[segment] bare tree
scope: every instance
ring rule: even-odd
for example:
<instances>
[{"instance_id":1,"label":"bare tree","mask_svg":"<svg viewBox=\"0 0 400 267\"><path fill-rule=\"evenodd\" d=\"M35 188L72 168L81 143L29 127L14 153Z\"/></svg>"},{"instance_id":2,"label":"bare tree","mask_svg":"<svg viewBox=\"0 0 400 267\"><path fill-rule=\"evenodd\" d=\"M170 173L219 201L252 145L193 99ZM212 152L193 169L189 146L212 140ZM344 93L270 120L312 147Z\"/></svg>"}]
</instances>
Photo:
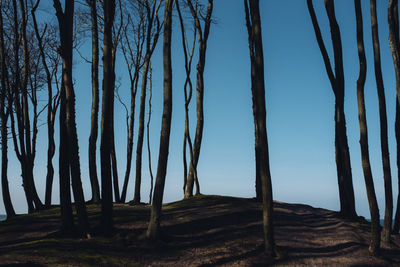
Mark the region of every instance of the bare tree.
<instances>
[{"instance_id":1,"label":"bare tree","mask_svg":"<svg viewBox=\"0 0 400 267\"><path fill-rule=\"evenodd\" d=\"M256 141L255 146L256 154L264 164L260 165L260 176L262 184L263 200L263 222L264 244L264 252L270 257L275 257L275 247L273 223L273 202L271 178L269 161L268 142L266 124L265 88L264 73L264 64L263 47L261 29L261 22L259 8L259 0L245 0L244 2L250 55L251 67L251 87L253 103L253 108L255 117Z\"/></svg>"},{"instance_id":2,"label":"bare tree","mask_svg":"<svg viewBox=\"0 0 400 267\"><path fill-rule=\"evenodd\" d=\"M60 186L60 197L62 224L62 230L68 232L73 231L73 220L71 204L70 187L70 182L72 182L72 186L77 214L80 234L88 236L89 226L81 179L79 153L78 141L75 117L75 96L72 78L72 64L73 34L74 0L69 1L65 1L64 12L59 0L53 0L53 3L59 24L60 34L60 52L63 62L63 76L61 89L60 124L60 149L59 164Z\"/></svg>"},{"instance_id":3,"label":"bare tree","mask_svg":"<svg viewBox=\"0 0 400 267\"><path fill-rule=\"evenodd\" d=\"M374 55L374 65L378 96L379 104L380 126L381 148L382 161L384 178L385 196L385 212L383 229L382 234L382 239L385 241L389 241L392 228L393 208L393 201L392 184L388 142L387 121L386 104L384 87L382 75L380 53L380 48L378 30L378 24L376 6L376 0L371 0L370 4L371 14L371 21Z\"/></svg>"},{"instance_id":4,"label":"bare tree","mask_svg":"<svg viewBox=\"0 0 400 267\"><path fill-rule=\"evenodd\" d=\"M190 52L188 52L189 48L188 43L186 36L184 21L180 8L179 1L175 0L180 22L182 45L185 58L185 63L186 79L184 84L185 110L185 121L183 149L184 180L184 184L183 188L184 194L186 189L188 172L187 171L187 162L186 157L187 143L189 146L190 164L194 174L194 178L197 182L197 171L193 164L193 147L191 138L190 134L189 123L189 107L191 100L192 96L193 88L190 76L191 74L192 61L194 53L197 36L197 29L198 28L194 27L194 32L192 48ZM189 86L189 92L187 91ZM196 9L197 11L197 4Z\"/></svg>"},{"instance_id":5,"label":"bare tree","mask_svg":"<svg viewBox=\"0 0 400 267\"><path fill-rule=\"evenodd\" d=\"M125 202L131 168L133 145L136 100L140 71L143 66L143 48L145 40L146 29L145 24L145 17L142 11L142 5L139 5L138 12L139 21L136 26L130 14L127 15L128 19L127 25L123 28L123 42L121 42L121 47L128 71L130 82L130 105L129 112L125 103L122 101L117 92L117 98L124 107L126 111L127 139L127 161L123 186L121 197L121 202ZM134 41L130 38L131 35L134 39ZM135 45L134 47L132 43L133 41Z\"/></svg>"},{"instance_id":6,"label":"bare tree","mask_svg":"<svg viewBox=\"0 0 400 267\"><path fill-rule=\"evenodd\" d=\"M360 141L362 164L370 212L371 218L371 238L369 250L373 255L378 255L380 244L380 236L379 211L374 186L370 162L369 156L368 139L366 112L364 96L364 91L367 69L367 65L365 53L363 31L363 20L360 0L354 0L357 25L357 43L360 67L360 71L357 83L357 92L358 112L360 131ZM371 16L373 20L376 18L376 13ZM374 5L373 0L371 2L371 11ZM372 26L372 27L376 26L373 21ZM375 36L373 41L376 41Z\"/></svg>"},{"instance_id":7,"label":"bare tree","mask_svg":"<svg viewBox=\"0 0 400 267\"><path fill-rule=\"evenodd\" d=\"M335 72L333 72L328 54L320 30L312 2L312 0L307 0L308 8L314 29L318 45L320 49L328 76L335 98L335 149L339 191L340 201L340 212L342 216L350 218L356 217L354 194L351 169L349 148L347 139L345 113L344 112L344 101L345 91L342 48L340 30L336 18L333 0L324 0L327 14L331 31L331 38L333 47Z\"/></svg>"},{"instance_id":8,"label":"bare tree","mask_svg":"<svg viewBox=\"0 0 400 267\"><path fill-rule=\"evenodd\" d=\"M193 194L193 190L194 182L196 182L196 195L200 194L200 186L197 178L194 174L194 169L197 170L197 166L199 159L203 133L204 121L204 72L206 55L207 43L212 20L213 0L209 0L205 17L199 15L193 5L192 0L187 0L187 3L194 19L198 34L198 41L199 57L196 69L196 90L197 94L196 98L197 120L195 138L193 148L193 162L190 164L189 171L185 193L185 198L190 198ZM204 29L201 27L200 18L203 18L204 22Z\"/></svg>"},{"instance_id":9,"label":"bare tree","mask_svg":"<svg viewBox=\"0 0 400 267\"><path fill-rule=\"evenodd\" d=\"M34 5L31 11L33 22L36 38L38 42L38 46L42 63L46 76L47 88L48 92L47 113L48 141L47 164L46 186L45 195L45 205L47 208L51 206L52 189L54 174L54 169L52 161L55 151L54 130L56 114L59 104L59 89L54 96L53 93L53 79L59 79L56 76L57 70L59 66L59 57L53 47L49 47L48 43L46 48L46 42L45 37L49 38L53 38L48 31L48 24L46 24L42 34L40 34L36 17L36 11L40 3L40 0L38 0ZM47 62L45 50L53 52L51 60L52 60L52 67Z\"/></svg>"},{"instance_id":10,"label":"bare tree","mask_svg":"<svg viewBox=\"0 0 400 267\"><path fill-rule=\"evenodd\" d=\"M3 20L3 2L4 1L0 0L0 62L1 68L0 75L1 79L0 102L0 116L1 138L1 177L2 191L3 201L5 209L7 215L7 219L15 216L15 212L12 203L9 189L7 172L8 170L8 131L7 124L8 120L12 107L11 108L12 101L6 97L10 95L9 89L8 74L6 63L6 57L4 40L3 31L4 33Z\"/></svg>"},{"instance_id":11,"label":"bare tree","mask_svg":"<svg viewBox=\"0 0 400 267\"><path fill-rule=\"evenodd\" d=\"M161 212L167 167L168 159L169 145L171 124L172 106L172 77L171 54L172 17L173 0L165 0L164 17L163 57L164 81L164 94L162 122L161 128L160 143L158 162L157 171L152 204L150 220L146 234L147 238L152 239L158 239L160 236L160 228Z\"/></svg>"},{"instance_id":12,"label":"bare tree","mask_svg":"<svg viewBox=\"0 0 400 267\"><path fill-rule=\"evenodd\" d=\"M141 192L140 188L141 186L142 164L142 155L144 135L144 122L146 98L146 93L148 76L150 65L152 55L157 44L160 31L161 31L161 27L158 16L158 11L161 5L161 1L153 0L152 5L150 5L149 1L144 1L143 5L145 6L146 14L147 29L145 47L145 53L143 70L142 77L141 92L139 112L139 122L138 137L136 155L136 175L134 197L132 204L139 204L141 199Z\"/></svg>"},{"instance_id":13,"label":"bare tree","mask_svg":"<svg viewBox=\"0 0 400 267\"><path fill-rule=\"evenodd\" d=\"M111 231L113 227L112 187L111 158L112 142L109 141L113 138L113 117L113 108L114 88L115 76L113 66L113 59L112 55L113 45L112 29L115 15L115 0L104 0L104 28L103 51L103 95L101 121L101 144L100 148L101 156L101 168L102 216L101 221L103 229L106 233Z\"/></svg>"},{"instance_id":14,"label":"bare tree","mask_svg":"<svg viewBox=\"0 0 400 267\"><path fill-rule=\"evenodd\" d=\"M99 104L99 48L98 25L97 2L96 0L86 0L86 1L90 8L91 25L91 29L92 53L91 72L92 86L92 99L91 118L91 122L88 153L89 159L89 173L92 192L92 197L91 201L95 203L100 203L100 191L97 173L96 156L96 146L98 135L98 126Z\"/></svg>"},{"instance_id":15,"label":"bare tree","mask_svg":"<svg viewBox=\"0 0 400 267\"><path fill-rule=\"evenodd\" d=\"M395 215L395 219L393 227L393 232L398 234L400 226L400 107L399 109L400 101L400 51L399 28L398 5L398 0L389 0L388 13L389 35L389 42L392 54L395 72L396 80L396 93L397 97L396 106L396 117L395 126L397 149L397 156L398 178L398 185L399 191L396 211Z\"/></svg>"}]
</instances>

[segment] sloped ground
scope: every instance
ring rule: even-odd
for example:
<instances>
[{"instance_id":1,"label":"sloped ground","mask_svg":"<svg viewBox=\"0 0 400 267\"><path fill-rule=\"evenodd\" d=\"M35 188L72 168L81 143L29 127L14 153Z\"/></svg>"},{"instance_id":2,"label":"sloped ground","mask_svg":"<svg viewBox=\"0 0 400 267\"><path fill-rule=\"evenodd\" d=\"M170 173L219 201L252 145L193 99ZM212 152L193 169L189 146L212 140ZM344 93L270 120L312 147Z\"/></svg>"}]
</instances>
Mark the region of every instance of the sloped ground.
<instances>
[{"instance_id":1,"label":"sloped ground","mask_svg":"<svg viewBox=\"0 0 400 267\"><path fill-rule=\"evenodd\" d=\"M162 225L164 231L163 240L156 244L147 243L142 237L145 231L150 213L149 206L130 206L126 204L116 204L114 210L116 231L110 238L95 234L99 219L99 206L93 205L88 206L91 224L94 230L91 240L75 238L63 238L58 234L59 220L58 207L33 215L25 215L0 223L0 267L11 263L15 266L211 266L219 265L232 266L263 266L267 265L286 266L400 266L400 239L398 235L394 236L392 244L384 244L380 258L371 257L368 253L369 225L366 221L350 221L339 218L335 212L297 204L276 203L274 212L276 237L279 254L277 259L273 262L264 257L262 251L262 221L261 205L250 199L215 196L200 196L192 199L164 205Z\"/></svg>"}]
</instances>

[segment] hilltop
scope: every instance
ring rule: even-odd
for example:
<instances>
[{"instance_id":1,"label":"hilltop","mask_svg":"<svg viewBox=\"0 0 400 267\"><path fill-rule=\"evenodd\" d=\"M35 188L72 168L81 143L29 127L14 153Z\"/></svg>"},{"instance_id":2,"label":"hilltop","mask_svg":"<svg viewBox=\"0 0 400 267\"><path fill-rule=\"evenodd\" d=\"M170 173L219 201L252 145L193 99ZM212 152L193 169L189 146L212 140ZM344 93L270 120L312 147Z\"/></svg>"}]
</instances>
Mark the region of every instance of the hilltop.
<instances>
[{"instance_id":1,"label":"hilltop","mask_svg":"<svg viewBox=\"0 0 400 267\"><path fill-rule=\"evenodd\" d=\"M252 199L216 196L199 196L189 200L184 200L164 205L162 223L164 234L163 240L154 245L144 241L141 237L146 228L150 212L149 205L133 206L126 204L115 204L114 211L116 231L111 237L104 237L95 233L100 216L100 206L92 204L88 206L90 220L94 230L93 237L89 240L85 239L60 237L57 231L59 227L59 207L29 215L22 215L4 222L0 222L0 267L11 263L15 266L169 266L212 266L216 265L237 266L265 266L267 261L262 252L262 221L261 205ZM273 264L277 266L322 266L331 265L354 266L400 266L400 235L394 235L392 244L383 244L381 256L377 258L371 257L368 253L369 223L361 218L357 221L346 220L339 217L336 212L300 204L292 204L276 202L274 212L276 237L279 253L278 257Z\"/></svg>"}]
</instances>

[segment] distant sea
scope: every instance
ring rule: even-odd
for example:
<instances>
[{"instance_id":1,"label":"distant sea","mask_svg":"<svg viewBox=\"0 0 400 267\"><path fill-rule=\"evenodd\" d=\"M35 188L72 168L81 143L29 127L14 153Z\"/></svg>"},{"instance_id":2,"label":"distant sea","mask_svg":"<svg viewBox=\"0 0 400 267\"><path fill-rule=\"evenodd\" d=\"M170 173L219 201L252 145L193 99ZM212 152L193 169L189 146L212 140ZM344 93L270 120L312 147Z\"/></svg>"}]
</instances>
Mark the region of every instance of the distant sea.
<instances>
[{"instance_id":1,"label":"distant sea","mask_svg":"<svg viewBox=\"0 0 400 267\"><path fill-rule=\"evenodd\" d=\"M5 215L0 215L0 221L2 221L6 220L7 216Z\"/></svg>"}]
</instances>

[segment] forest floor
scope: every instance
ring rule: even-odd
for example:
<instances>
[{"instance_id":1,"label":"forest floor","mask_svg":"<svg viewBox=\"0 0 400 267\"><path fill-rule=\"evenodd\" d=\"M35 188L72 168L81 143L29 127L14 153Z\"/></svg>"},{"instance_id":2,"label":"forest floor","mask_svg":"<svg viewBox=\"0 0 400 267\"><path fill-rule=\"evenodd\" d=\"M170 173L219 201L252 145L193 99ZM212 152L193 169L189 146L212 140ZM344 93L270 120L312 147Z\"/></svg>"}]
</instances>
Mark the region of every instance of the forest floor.
<instances>
[{"instance_id":1,"label":"forest floor","mask_svg":"<svg viewBox=\"0 0 400 267\"><path fill-rule=\"evenodd\" d=\"M115 233L108 237L98 235L95 230L100 218L100 205L88 205L90 222L94 230L91 239L69 238L61 237L57 231L60 226L59 207L29 215L21 215L4 222L0 222L0 266L176 266L213 266L217 265L236 266L400 266L400 236L396 234L390 244L382 244L380 257L373 257L368 254L369 223L362 219L355 221L341 219L336 212L299 204L291 204L276 202L274 207L275 233L278 255L272 262L263 255L262 213L260 204L251 199L215 196L200 196L192 199L175 202L164 205L162 223L164 235L163 240L155 244L144 241L142 237L145 232L150 213L149 205L133 206L126 204L114 204Z\"/></svg>"}]
</instances>

